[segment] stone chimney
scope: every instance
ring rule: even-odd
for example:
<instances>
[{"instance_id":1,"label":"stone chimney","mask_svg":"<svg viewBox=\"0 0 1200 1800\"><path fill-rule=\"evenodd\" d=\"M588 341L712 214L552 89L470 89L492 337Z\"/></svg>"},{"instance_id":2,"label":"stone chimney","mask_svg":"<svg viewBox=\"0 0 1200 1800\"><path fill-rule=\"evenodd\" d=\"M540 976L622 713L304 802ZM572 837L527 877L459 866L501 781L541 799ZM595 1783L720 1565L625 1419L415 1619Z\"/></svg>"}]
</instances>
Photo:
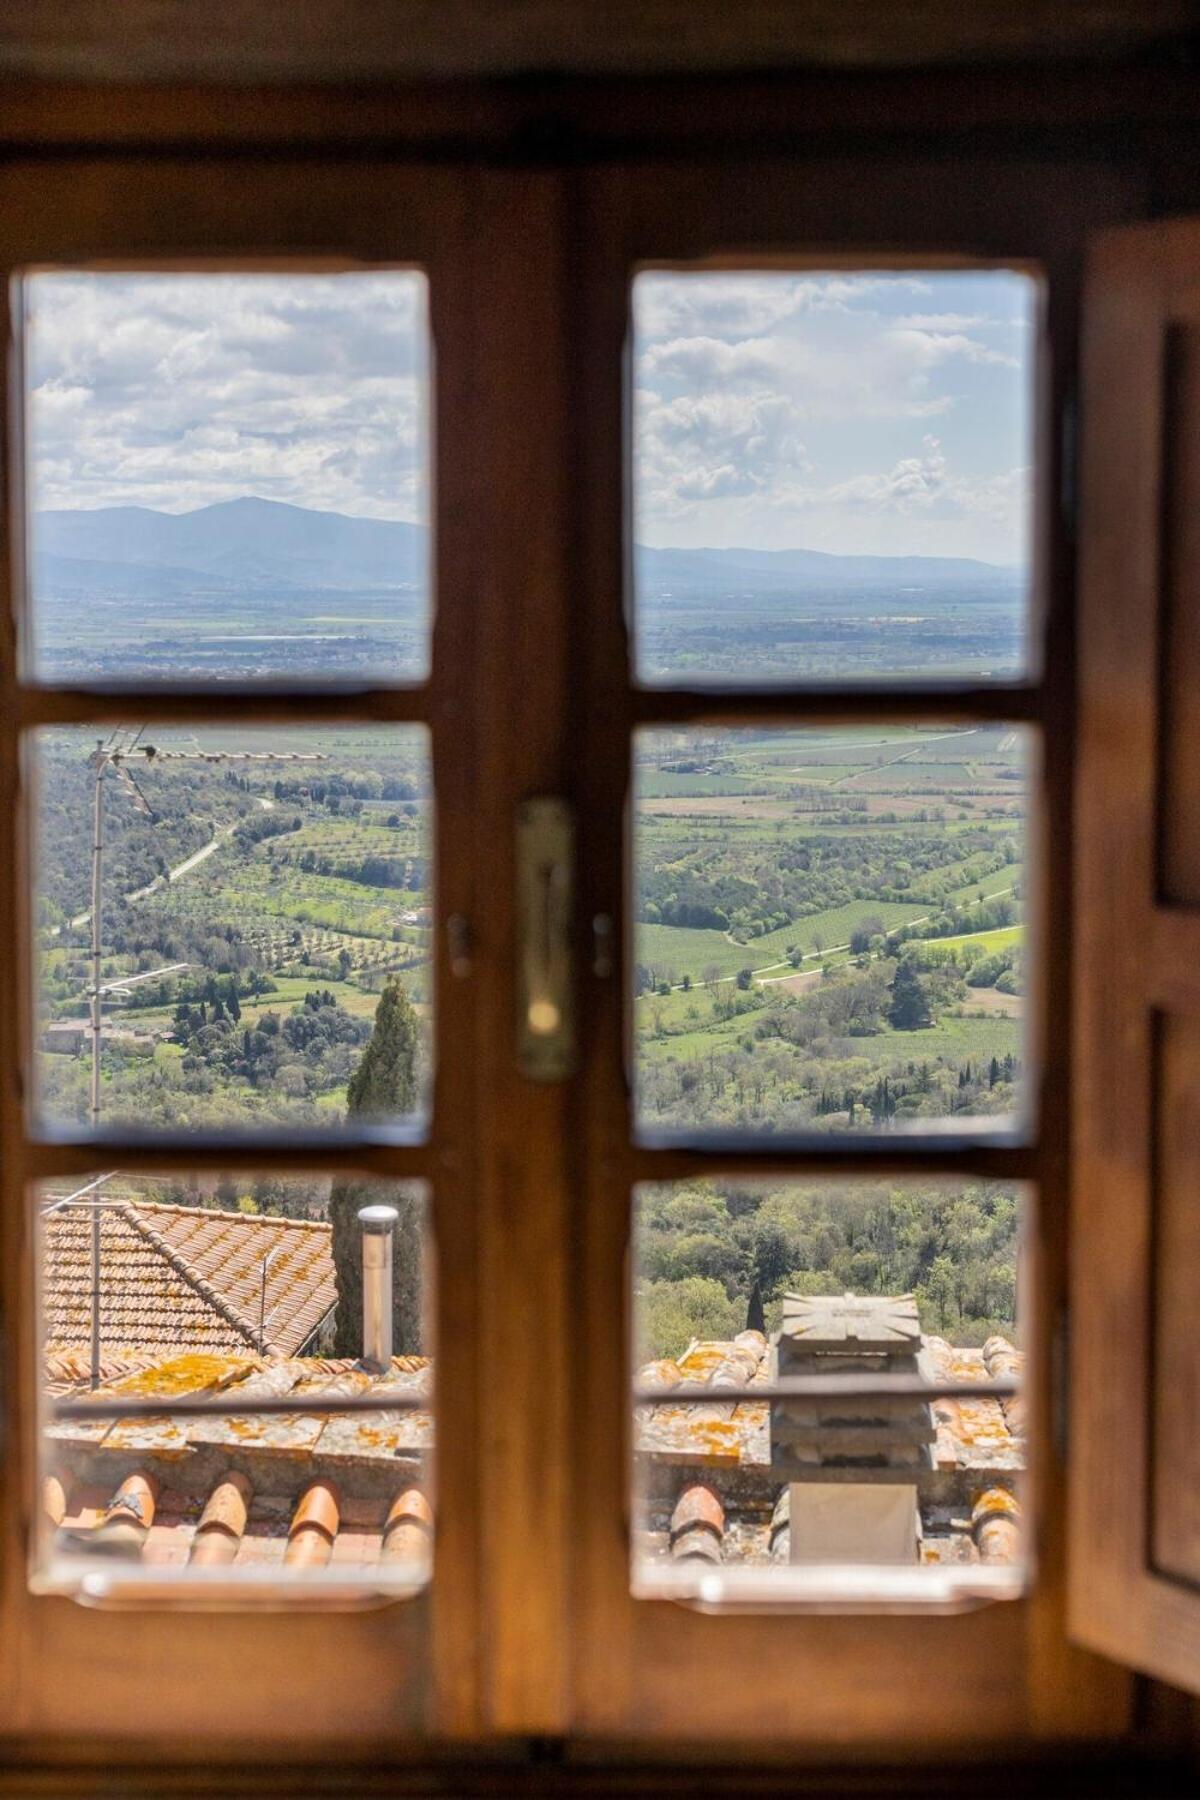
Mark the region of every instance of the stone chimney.
<instances>
[{"instance_id":1,"label":"stone chimney","mask_svg":"<svg viewBox=\"0 0 1200 1800\"><path fill-rule=\"evenodd\" d=\"M771 1406L772 1475L788 1483L790 1554L792 1562L910 1563L917 1559L920 1528L917 1482L932 1465L930 1448L937 1435L929 1404L907 1398L846 1398L831 1399L779 1398ZM787 1294L784 1301L783 1324L773 1351L773 1378L783 1382L792 1377L920 1375L921 1335L914 1297L802 1296Z\"/></svg>"}]
</instances>

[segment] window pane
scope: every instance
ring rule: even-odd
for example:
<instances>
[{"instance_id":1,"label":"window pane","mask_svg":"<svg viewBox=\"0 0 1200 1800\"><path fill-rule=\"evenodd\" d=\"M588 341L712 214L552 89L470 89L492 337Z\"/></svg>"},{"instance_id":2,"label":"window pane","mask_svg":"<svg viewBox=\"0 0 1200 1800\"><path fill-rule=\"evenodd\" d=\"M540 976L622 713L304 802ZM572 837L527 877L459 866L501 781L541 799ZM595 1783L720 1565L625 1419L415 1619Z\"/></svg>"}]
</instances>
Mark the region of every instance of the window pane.
<instances>
[{"instance_id":1,"label":"window pane","mask_svg":"<svg viewBox=\"0 0 1200 1800\"><path fill-rule=\"evenodd\" d=\"M99 742L86 728L43 729L33 742L36 803L37 1111L53 1129L323 1128L424 1118L429 1086L429 952L432 932L427 738L422 727L117 730ZM93 820L101 825L98 932L93 934ZM93 947L99 947L99 1032L95 1031Z\"/></svg>"},{"instance_id":2,"label":"window pane","mask_svg":"<svg viewBox=\"0 0 1200 1800\"><path fill-rule=\"evenodd\" d=\"M859 681L907 676L984 679L1016 677L1028 669L1034 336L1040 284L1012 270L941 272L643 272L633 283L634 642L637 675L646 683Z\"/></svg>"},{"instance_id":3,"label":"window pane","mask_svg":"<svg viewBox=\"0 0 1200 1800\"><path fill-rule=\"evenodd\" d=\"M918 1600L1019 1593L1024 1559L1019 1492L1025 1457L1023 1400L1013 1395L938 1396L723 1399L725 1393L815 1378L910 1379L951 1386L1016 1377L1025 1362L1018 1316L1020 1190L1006 1184L929 1179L768 1182L720 1178L684 1184L646 1184L636 1192L634 1241L634 1364L638 1392L662 1397L635 1405L633 1580L641 1594L673 1593L709 1602L869 1598L883 1575Z\"/></svg>"},{"instance_id":4,"label":"window pane","mask_svg":"<svg viewBox=\"0 0 1200 1800\"><path fill-rule=\"evenodd\" d=\"M40 1510L30 1577L35 1588L101 1598L117 1589L159 1586L168 1593L277 1584L407 1591L428 1579L431 1549L432 1369L424 1308L424 1190L413 1184L236 1175L136 1179L116 1172L77 1187L51 1183L34 1198L41 1273L40 1322L43 1363ZM56 1418L57 1403L139 1403L219 1395L229 1411L219 1414ZM237 1403L312 1397L312 1410L257 1415ZM379 1392L380 1409L338 1415L334 1401Z\"/></svg>"},{"instance_id":5,"label":"window pane","mask_svg":"<svg viewBox=\"0 0 1200 1800\"><path fill-rule=\"evenodd\" d=\"M399 680L425 674L429 640L429 350L425 277L413 270L325 275L48 272L24 279L31 611L28 659L36 678L81 683L149 676L182 681L300 677Z\"/></svg>"},{"instance_id":6,"label":"window pane","mask_svg":"<svg viewBox=\"0 0 1200 1800\"><path fill-rule=\"evenodd\" d=\"M637 1122L644 1130L832 1133L1017 1127L1028 1102L1024 1011L1027 984L1025 834L1032 741L1020 728L935 726L748 731L646 730L635 738L635 895L633 1031Z\"/></svg>"}]
</instances>

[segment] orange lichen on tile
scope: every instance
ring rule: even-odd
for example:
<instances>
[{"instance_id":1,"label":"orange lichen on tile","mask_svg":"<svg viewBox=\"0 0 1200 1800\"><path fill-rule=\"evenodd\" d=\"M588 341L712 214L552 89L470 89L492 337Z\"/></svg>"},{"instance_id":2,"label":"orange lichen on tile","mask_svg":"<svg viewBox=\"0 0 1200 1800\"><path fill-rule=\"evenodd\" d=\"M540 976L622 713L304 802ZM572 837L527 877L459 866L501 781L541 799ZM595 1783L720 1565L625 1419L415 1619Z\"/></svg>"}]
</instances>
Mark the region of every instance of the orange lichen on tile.
<instances>
[{"instance_id":1,"label":"orange lichen on tile","mask_svg":"<svg viewBox=\"0 0 1200 1800\"><path fill-rule=\"evenodd\" d=\"M152 1398L220 1391L261 1366L257 1358L193 1352L171 1356L114 1382L99 1390L102 1395Z\"/></svg>"},{"instance_id":2,"label":"orange lichen on tile","mask_svg":"<svg viewBox=\"0 0 1200 1800\"><path fill-rule=\"evenodd\" d=\"M982 1562L1012 1564L1019 1560L1021 1551L1020 1536L1020 1506L1012 1492L1004 1487L994 1486L980 1492L974 1499L971 1518L971 1532Z\"/></svg>"},{"instance_id":3,"label":"orange lichen on tile","mask_svg":"<svg viewBox=\"0 0 1200 1800\"><path fill-rule=\"evenodd\" d=\"M426 1497L420 1488L413 1486L404 1489L396 1495L389 1508L383 1531L381 1557L384 1562L411 1561L428 1558L430 1554L433 1526L432 1510Z\"/></svg>"},{"instance_id":4,"label":"orange lichen on tile","mask_svg":"<svg viewBox=\"0 0 1200 1800\"><path fill-rule=\"evenodd\" d=\"M213 1489L207 1500L191 1544L190 1560L196 1566L224 1566L233 1562L245 1531L253 1489L248 1477L237 1471L231 1471Z\"/></svg>"},{"instance_id":5,"label":"orange lichen on tile","mask_svg":"<svg viewBox=\"0 0 1200 1800\"><path fill-rule=\"evenodd\" d=\"M1023 1465L1023 1449L1011 1426L1013 1402L985 1397L970 1399L947 1394L932 1402L937 1433L936 1460L940 1469L986 1466L1017 1469ZM977 1381L1020 1372L1024 1359L1003 1339L988 1340L991 1346L1003 1345L1007 1355L1001 1368L998 1355L992 1367L987 1358L988 1345L983 1349L955 1348L939 1337L925 1338L925 1350L934 1379L950 1381Z\"/></svg>"},{"instance_id":6,"label":"orange lichen on tile","mask_svg":"<svg viewBox=\"0 0 1200 1800\"><path fill-rule=\"evenodd\" d=\"M684 1379L684 1373L675 1360L659 1359L642 1367L638 1374L638 1384L641 1388L651 1390L668 1390L678 1386Z\"/></svg>"},{"instance_id":7,"label":"orange lichen on tile","mask_svg":"<svg viewBox=\"0 0 1200 1800\"><path fill-rule=\"evenodd\" d=\"M724 1401L720 1391L763 1383L769 1370L766 1338L758 1331L746 1331L733 1340L692 1341L685 1353L670 1364L652 1363L638 1372L639 1387L663 1387L664 1400L647 1402L636 1409L636 1450L657 1459L687 1465L733 1466L747 1459L755 1461L764 1458L768 1411L765 1403ZM679 1384L705 1387L712 1397L686 1401L673 1395ZM676 1370L680 1380L667 1383L661 1379L665 1368Z\"/></svg>"}]
</instances>

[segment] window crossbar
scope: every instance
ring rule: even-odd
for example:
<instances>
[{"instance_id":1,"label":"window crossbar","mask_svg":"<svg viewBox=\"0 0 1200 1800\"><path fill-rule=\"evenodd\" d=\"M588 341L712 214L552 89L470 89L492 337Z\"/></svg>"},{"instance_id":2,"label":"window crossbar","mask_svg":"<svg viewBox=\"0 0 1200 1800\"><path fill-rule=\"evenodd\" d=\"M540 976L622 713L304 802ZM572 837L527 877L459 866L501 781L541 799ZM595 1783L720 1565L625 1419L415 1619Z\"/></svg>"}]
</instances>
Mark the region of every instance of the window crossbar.
<instances>
[{"instance_id":1,"label":"window crossbar","mask_svg":"<svg viewBox=\"0 0 1200 1800\"><path fill-rule=\"evenodd\" d=\"M802 1376L756 1385L682 1383L673 1387L634 1387L633 1398L637 1404L658 1405L757 1402L791 1399L834 1400L910 1399L919 1401L946 1398L975 1399L988 1398L1000 1400L1018 1396L1021 1384L1013 1376L967 1381L929 1381L919 1377L903 1375L848 1375Z\"/></svg>"},{"instance_id":2,"label":"window crossbar","mask_svg":"<svg viewBox=\"0 0 1200 1800\"><path fill-rule=\"evenodd\" d=\"M257 1395L238 1400L222 1395L195 1394L172 1397L118 1397L93 1399L53 1398L46 1402L50 1423L139 1420L188 1417L309 1416L317 1414L372 1414L410 1411L431 1412L434 1407L432 1396L383 1390L352 1395Z\"/></svg>"}]
</instances>

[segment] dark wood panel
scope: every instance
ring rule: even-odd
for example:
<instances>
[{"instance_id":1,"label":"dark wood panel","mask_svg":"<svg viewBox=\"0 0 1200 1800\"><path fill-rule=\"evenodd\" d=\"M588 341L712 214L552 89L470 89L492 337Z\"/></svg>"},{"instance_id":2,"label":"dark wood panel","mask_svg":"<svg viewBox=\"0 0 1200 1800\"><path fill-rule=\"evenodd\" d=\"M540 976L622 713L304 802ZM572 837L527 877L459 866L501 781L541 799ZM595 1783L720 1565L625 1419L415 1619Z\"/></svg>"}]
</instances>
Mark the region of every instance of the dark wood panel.
<instances>
[{"instance_id":1,"label":"dark wood panel","mask_svg":"<svg viewBox=\"0 0 1200 1800\"><path fill-rule=\"evenodd\" d=\"M533 795L570 793L572 759L566 552L566 350L563 315L561 184L554 176L481 177L477 261L477 352L483 385L471 421L485 478L478 500L487 550L474 576L475 647L480 669L479 755L474 773L479 810L471 851L477 867L479 972L476 988L479 1107L472 1127L478 1141L481 1303L472 1334L482 1427L479 1467L482 1577L474 1625L486 1647L483 1704L487 1728L502 1734L562 1732L567 1726L567 1380L574 1340L568 1280L567 1175L569 1084L531 1080L518 1067L519 930L516 897L516 828L518 804Z\"/></svg>"},{"instance_id":2,"label":"dark wood panel","mask_svg":"<svg viewBox=\"0 0 1200 1800\"><path fill-rule=\"evenodd\" d=\"M1151 1543L1153 1563L1163 1574L1200 1587L1200 1018L1164 1015L1159 1024L1157 1137L1152 1316L1154 1321L1153 1368L1154 1421L1151 1443Z\"/></svg>"},{"instance_id":3,"label":"dark wood panel","mask_svg":"<svg viewBox=\"0 0 1200 1800\"><path fill-rule=\"evenodd\" d=\"M450 0L327 0L288 9L284 30L279 9L250 0L200 0L170 10L169 27L156 0L129 0L117 11L100 0L27 0L0 21L0 67L15 74L90 80L349 80L554 72L784 69L805 63L828 67L912 66L1084 55L1110 56L1186 32L1194 21L1188 0L1032 0L1015 7L1010 0L918 0L899 8L889 0L747 0L733 8L723 0L611 0L599 10L586 0Z\"/></svg>"},{"instance_id":4,"label":"dark wood panel","mask_svg":"<svg viewBox=\"0 0 1200 1800\"><path fill-rule=\"evenodd\" d=\"M203 149L318 146L348 156L372 146L577 162L584 156L656 148L718 161L735 145L757 154L774 146L925 139L977 153L1004 149L1029 154L1031 133L1057 138L1067 155L1078 155L1083 132L1091 154L1103 148L1117 161L1142 145L1172 194L1187 197L1197 190L1190 136L1195 108L1195 78L1183 59L1158 63L886 71L799 70L781 73L668 77L527 78L517 81L373 82L371 86L136 84L130 69L116 85L0 78L0 147L17 154L35 147Z\"/></svg>"},{"instance_id":5,"label":"dark wood panel","mask_svg":"<svg viewBox=\"0 0 1200 1800\"><path fill-rule=\"evenodd\" d=\"M1160 601L1162 612L1160 887L1166 900L1189 903L1200 902L1200 714L1195 702L1200 686L1200 318L1174 317L1167 325L1164 341Z\"/></svg>"},{"instance_id":6,"label":"dark wood panel","mask_svg":"<svg viewBox=\"0 0 1200 1800\"><path fill-rule=\"evenodd\" d=\"M1167 402L1169 325L1187 314L1200 279L1200 221L1185 220L1105 234L1092 260L1085 318L1083 503L1081 549L1078 870L1074 900L1078 965L1074 1012L1076 1063L1072 1232L1070 1622L1078 1640L1163 1680L1200 1692L1200 1590L1164 1570L1157 1557L1166 1552L1181 1572L1195 1563L1197 1514L1175 1489L1200 1470L1193 1444L1196 1411L1186 1386L1196 1378L1186 1335L1196 1304L1194 1207L1198 1111L1193 1092L1200 1070L1196 910L1155 905L1163 809L1160 687L1171 654L1162 641L1163 527L1170 514L1167 448L1175 443ZM1191 532L1175 536L1175 561L1200 550ZM1200 821L1180 812L1177 827L1181 841ZM1171 580L1193 582L1196 571L1179 566Z\"/></svg>"}]
</instances>

